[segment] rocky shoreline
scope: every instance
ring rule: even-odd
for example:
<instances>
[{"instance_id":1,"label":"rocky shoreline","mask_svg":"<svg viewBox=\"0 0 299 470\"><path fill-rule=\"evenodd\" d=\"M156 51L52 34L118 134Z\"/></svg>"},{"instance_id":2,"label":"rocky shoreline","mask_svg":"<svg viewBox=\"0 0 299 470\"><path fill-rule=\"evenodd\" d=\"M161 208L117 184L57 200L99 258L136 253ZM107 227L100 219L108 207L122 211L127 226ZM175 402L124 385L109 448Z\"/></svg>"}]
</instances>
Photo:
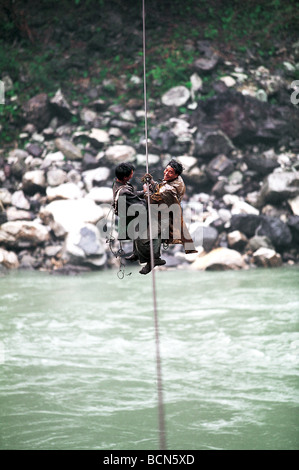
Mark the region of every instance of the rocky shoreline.
<instances>
[{"instance_id":1,"label":"rocky shoreline","mask_svg":"<svg viewBox=\"0 0 299 470\"><path fill-rule=\"evenodd\" d=\"M248 71L226 62L227 74L212 82L213 96L205 96L203 76L217 69L220 58L213 52L204 55L194 63L190 77L191 89L181 86L172 88L159 99L149 103L149 166L154 178L161 178L163 168L170 158L177 158L185 168L183 175L187 188L187 196L184 205L200 204L201 208L191 219L190 231L198 247L199 255L185 255L179 246L171 247L163 254L169 266L189 267L196 270L229 269L246 269L259 266L270 267L299 263L299 119L298 106L291 102L293 75L297 67L288 62L275 74L262 65ZM0 149L0 271L5 272L14 269L44 270L53 273L72 273L112 268L117 268L118 262L96 225L108 214L111 201L115 165L123 161L132 161L136 167L134 185L141 187L140 179L145 169L144 114L142 96L142 79L133 75L128 83L121 82L123 87L135 87L138 98L130 100L126 105L112 104L103 92L112 85L107 81L98 87L83 89L93 98L89 105L82 108L77 100L69 103L60 89L52 98L43 93L32 97L23 107L24 123L18 138L23 147ZM292 52L295 63L299 53L298 43Z\"/></svg>"}]
</instances>

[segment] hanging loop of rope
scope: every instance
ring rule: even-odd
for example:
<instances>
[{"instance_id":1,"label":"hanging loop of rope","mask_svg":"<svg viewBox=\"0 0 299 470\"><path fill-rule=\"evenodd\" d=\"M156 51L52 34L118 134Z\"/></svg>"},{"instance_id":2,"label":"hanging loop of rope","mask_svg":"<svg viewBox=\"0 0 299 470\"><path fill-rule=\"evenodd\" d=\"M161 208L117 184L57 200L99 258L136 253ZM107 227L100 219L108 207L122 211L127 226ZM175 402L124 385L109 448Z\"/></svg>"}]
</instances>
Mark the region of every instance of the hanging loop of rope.
<instances>
[{"instance_id":1,"label":"hanging loop of rope","mask_svg":"<svg viewBox=\"0 0 299 470\"><path fill-rule=\"evenodd\" d=\"M158 396L159 426L159 442L161 451L166 449L166 435L165 428L164 409L163 398L162 377L159 335L158 315L157 308L156 288L154 264L153 236L152 232L151 215L150 192L150 180L149 177L146 179L147 189L148 206L149 226L150 250L153 295L154 322L155 330L156 358L157 386ZM145 25L145 0L142 1L143 38L143 71L144 93L145 132L146 165L146 173L149 173L148 142L148 133L147 110L147 100L146 77L146 48Z\"/></svg>"}]
</instances>

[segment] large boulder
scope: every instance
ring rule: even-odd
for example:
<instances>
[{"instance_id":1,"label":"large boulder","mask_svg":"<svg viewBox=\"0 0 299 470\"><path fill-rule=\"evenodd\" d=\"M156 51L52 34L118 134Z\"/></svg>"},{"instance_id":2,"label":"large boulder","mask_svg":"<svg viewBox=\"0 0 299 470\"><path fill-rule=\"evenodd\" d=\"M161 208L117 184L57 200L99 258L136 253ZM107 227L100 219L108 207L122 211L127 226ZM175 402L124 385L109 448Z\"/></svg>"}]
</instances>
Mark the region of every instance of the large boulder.
<instances>
[{"instance_id":1,"label":"large boulder","mask_svg":"<svg viewBox=\"0 0 299 470\"><path fill-rule=\"evenodd\" d=\"M22 186L25 193L31 195L41 191L44 191L46 187L46 179L45 174L43 170L34 170L26 172L23 176L22 181Z\"/></svg>"},{"instance_id":2,"label":"large boulder","mask_svg":"<svg viewBox=\"0 0 299 470\"><path fill-rule=\"evenodd\" d=\"M257 229L256 234L260 236L265 236L269 238L275 248L279 250L288 247L292 242L292 234L289 226L280 219L276 217L262 216L260 225Z\"/></svg>"},{"instance_id":3,"label":"large boulder","mask_svg":"<svg viewBox=\"0 0 299 470\"><path fill-rule=\"evenodd\" d=\"M178 107L186 105L186 104L190 98L190 92L186 87L182 86L176 86L167 91L162 97L161 100L164 105L169 106L173 106Z\"/></svg>"},{"instance_id":4,"label":"large boulder","mask_svg":"<svg viewBox=\"0 0 299 470\"><path fill-rule=\"evenodd\" d=\"M274 250L268 248L262 247L257 250L257 251L253 253L253 259L255 263L259 266L264 267L278 267L282 265L282 262L281 255Z\"/></svg>"},{"instance_id":5,"label":"large boulder","mask_svg":"<svg viewBox=\"0 0 299 470\"><path fill-rule=\"evenodd\" d=\"M260 143L258 142L274 143L286 137L293 138L297 138L299 123L299 116L295 106L290 105L280 106L261 101L250 96L229 89L226 91L218 94L204 101L202 100L198 102L198 106L191 120L191 125L204 125L211 124L215 125L220 129L235 143Z\"/></svg>"},{"instance_id":6,"label":"large boulder","mask_svg":"<svg viewBox=\"0 0 299 470\"><path fill-rule=\"evenodd\" d=\"M47 197L49 201L52 201L58 199L78 199L82 197L82 192L78 185L75 185L77 184L71 182L67 182L62 184L58 186L52 187L49 186L46 191Z\"/></svg>"},{"instance_id":7,"label":"large boulder","mask_svg":"<svg viewBox=\"0 0 299 470\"><path fill-rule=\"evenodd\" d=\"M40 93L30 99L24 104L23 109L25 119L29 122L35 125L38 130L42 130L47 126L50 121L51 117L51 113L49 105L49 101L48 97L46 93Z\"/></svg>"},{"instance_id":8,"label":"large boulder","mask_svg":"<svg viewBox=\"0 0 299 470\"><path fill-rule=\"evenodd\" d=\"M238 251L226 248L216 248L210 252L210 253L198 256L196 260L191 265L192 269L199 270L222 270L241 269L246 267L246 265L241 254Z\"/></svg>"},{"instance_id":9,"label":"large boulder","mask_svg":"<svg viewBox=\"0 0 299 470\"><path fill-rule=\"evenodd\" d=\"M265 205L266 203L277 204L287 199L294 198L299 195L299 172L275 172L267 176L267 177L264 181L263 185L261 189L259 199L260 205Z\"/></svg>"},{"instance_id":10,"label":"large boulder","mask_svg":"<svg viewBox=\"0 0 299 470\"><path fill-rule=\"evenodd\" d=\"M234 164L232 160L226 157L226 155L222 154L217 156L208 164L208 165L206 169L207 174L212 181L216 182L220 176L226 176L232 173L234 169Z\"/></svg>"},{"instance_id":11,"label":"large boulder","mask_svg":"<svg viewBox=\"0 0 299 470\"><path fill-rule=\"evenodd\" d=\"M108 147L105 153L106 157L107 160L113 164L116 165L123 162L131 162L135 160L136 150L132 147L127 145L123 145L118 144Z\"/></svg>"},{"instance_id":12,"label":"large boulder","mask_svg":"<svg viewBox=\"0 0 299 470\"><path fill-rule=\"evenodd\" d=\"M205 226L201 224L197 223L190 226L190 234L194 243L196 247L202 247L208 253L214 246L218 238L218 232L215 227L209 226Z\"/></svg>"},{"instance_id":13,"label":"large boulder","mask_svg":"<svg viewBox=\"0 0 299 470\"><path fill-rule=\"evenodd\" d=\"M74 114L72 111L70 106L62 92L61 89L58 89L54 96L50 100L50 108L52 108L54 114L61 117L66 119L70 119Z\"/></svg>"},{"instance_id":14,"label":"large boulder","mask_svg":"<svg viewBox=\"0 0 299 470\"><path fill-rule=\"evenodd\" d=\"M69 232L76 227L81 226L85 223L89 223L96 224L104 215L102 208L95 203L92 199L82 198L83 199L71 200L56 200L48 204L43 210L44 215L47 214L51 215L55 222L59 224L66 232Z\"/></svg>"},{"instance_id":15,"label":"large boulder","mask_svg":"<svg viewBox=\"0 0 299 470\"><path fill-rule=\"evenodd\" d=\"M58 150L62 152L66 159L71 160L82 160L83 156L81 150L74 144L70 141L66 139L62 138L59 138L55 139L55 144Z\"/></svg>"},{"instance_id":16,"label":"large boulder","mask_svg":"<svg viewBox=\"0 0 299 470\"><path fill-rule=\"evenodd\" d=\"M17 249L37 246L49 240L49 232L47 228L43 225L37 220L31 221L13 221L7 222L2 225L0 229L0 243L6 246L11 247L17 248Z\"/></svg>"},{"instance_id":17,"label":"large boulder","mask_svg":"<svg viewBox=\"0 0 299 470\"><path fill-rule=\"evenodd\" d=\"M12 251L8 251L2 248L0 248L0 267L1 265L8 269L16 269L19 267L19 263L17 255L13 252Z\"/></svg>"},{"instance_id":18,"label":"large boulder","mask_svg":"<svg viewBox=\"0 0 299 470\"><path fill-rule=\"evenodd\" d=\"M229 138L225 133L220 130L216 131L212 131L204 132L200 131L196 134L195 141L195 148L194 152L196 156L205 157L209 158L221 154L227 154L233 150L234 146Z\"/></svg>"},{"instance_id":19,"label":"large boulder","mask_svg":"<svg viewBox=\"0 0 299 470\"><path fill-rule=\"evenodd\" d=\"M101 267L106 263L107 257L105 249L105 243L101 237L97 228L91 224L82 224L81 226L77 226L69 232L66 238L65 243L63 256L72 264L88 264L94 267Z\"/></svg>"},{"instance_id":20,"label":"large boulder","mask_svg":"<svg viewBox=\"0 0 299 470\"><path fill-rule=\"evenodd\" d=\"M261 216L253 214L245 214L241 213L232 215L230 222L229 232L239 231L246 235L249 238L253 237L256 233L258 227L260 226L262 218Z\"/></svg>"}]
</instances>

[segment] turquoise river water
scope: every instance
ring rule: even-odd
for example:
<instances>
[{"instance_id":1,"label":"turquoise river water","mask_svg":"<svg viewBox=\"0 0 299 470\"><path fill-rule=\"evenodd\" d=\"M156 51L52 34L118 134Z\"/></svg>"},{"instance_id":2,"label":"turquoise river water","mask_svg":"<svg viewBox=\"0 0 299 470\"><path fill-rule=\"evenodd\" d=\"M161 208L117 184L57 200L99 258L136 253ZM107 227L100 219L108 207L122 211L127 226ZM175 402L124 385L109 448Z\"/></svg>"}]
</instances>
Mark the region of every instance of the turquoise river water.
<instances>
[{"instance_id":1,"label":"turquoise river water","mask_svg":"<svg viewBox=\"0 0 299 470\"><path fill-rule=\"evenodd\" d=\"M155 346L151 275L142 277L134 267L132 274L119 281L114 270L75 276L55 276L44 273L28 272L11 273L0 278L0 449L36 450L72 449L107 450L159 450ZM294 450L299 448L299 390L298 369L299 267L285 268L219 272L195 272L181 269L157 271L156 278L167 446L169 450L243 449Z\"/></svg>"}]
</instances>

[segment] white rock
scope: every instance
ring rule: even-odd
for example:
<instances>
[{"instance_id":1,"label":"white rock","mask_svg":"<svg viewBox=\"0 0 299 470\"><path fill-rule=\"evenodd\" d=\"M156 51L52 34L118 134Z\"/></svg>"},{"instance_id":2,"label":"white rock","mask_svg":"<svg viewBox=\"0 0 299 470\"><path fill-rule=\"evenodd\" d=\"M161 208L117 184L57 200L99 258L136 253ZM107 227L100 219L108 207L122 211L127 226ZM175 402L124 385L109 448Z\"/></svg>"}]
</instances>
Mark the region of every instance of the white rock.
<instances>
[{"instance_id":1,"label":"white rock","mask_svg":"<svg viewBox=\"0 0 299 470\"><path fill-rule=\"evenodd\" d=\"M25 196L23 191L21 190L17 190L19 191L14 192L11 197L11 204L17 208L19 209L28 210L30 209L30 204L28 200Z\"/></svg>"},{"instance_id":2,"label":"white rock","mask_svg":"<svg viewBox=\"0 0 299 470\"><path fill-rule=\"evenodd\" d=\"M90 133L89 136L90 139L95 141L100 144L105 144L110 142L110 140L109 135L107 131L101 129L93 128Z\"/></svg>"},{"instance_id":3,"label":"white rock","mask_svg":"<svg viewBox=\"0 0 299 470\"><path fill-rule=\"evenodd\" d=\"M195 261L191 265L192 269L199 270L222 270L237 269L241 269L246 267L244 260L240 253L234 250L226 248L216 248L207 254L203 255L199 255Z\"/></svg>"},{"instance_id":4,"label":"white rock","mask_svg":"<svg viewBox=\"0 0 299 470\"><path fill-rule=\"evenodd\" d=\"M7 221L22 220L30 220L32 219L31 214L28 210L20 210L13 206L7 208L6 213L7 217Z\"/></svg>"},{"instance_id":5,"label":"white rock","mask_svg":"<svg viewBox=\"0 0 299 470\"><path fill-rule=\"evenodd\" d=\"M225 77L221 77L220 80L228 87L232 87L236 85L236 81L233 77L229 76L223 76Z\"/></svg>"},{"instance_id":6,"label":"white rock","mask_svg":"<svg viewBox=\"0 0 299 470\"><path fill-rule=\"evenodd\" d=\"M288 202L291 208L294 215L299 215L299 196L295 197L297 198L289 199Z\"/></svg>"},{"instance_id":7,"label":"white rock","mask_svg":"<svg viewBox=\"0 0 299 470\"><path fill-rule=\"evenodd\" d=\"M226 205L232 205L231 213L234 214L239 214L243 213L248 214L254 214L259 215L259 210L252 206L246 202L241 200L238 196L230 194L226 194L223 196L223 200Z\"/></svg>"},{"instance_id":8,"label":"white rock","mask_svg":"<svg viewBox=\"0 0 299 470\"><path fill-rule=\"evenodd\" d=\"M16 269L19 267L19 263L17 255L14 252L5 250L5 249L0 248L0 266L1 264L5 267L9 269Z\"/></svg>"},{"instance_id":9,"label":"white rock","mask_svg":"<svg viewBox=\"0 0 299 470\"><path fill-rule=\"evenodd\" d=\"M259 101L266 102L268 101L268 97L266 92L264 91L266 90L260 89L256 92L255 96Z\"/></svg>"},{"instance_id":10,"label":"white rock","mask_svg":"<svg viewBox=\"0 0 299 470\"><path fill-rule=\"evenodd\" d=\"M37 186L42 187L46 187L46 180L45 175L43 170L33 170L27 172L23 175L22 182L24 188L29 188Z\"/></svg>"},{"instance_id":11,"label":"white rock","mask_svg":"<svg viewBox=\"0 0 299 470\"><path fill-rule=\"evenodd\" d=\"M111 203L113 198L113 193L112 188L108 187L95 187L90 190L90 192L85 197L93 200L97 203Z\"/></svg>"},{"instance_id":12,"label":"white rock","mask_svg":"<svg viewBox=\"0 0 299 470\"><path fill-rule=\"evenodd\" d=\"M96 224L104 215L102 208L95 203L91 198L83 198L82 199L72 200L56 200L47 205L44 210L52 215L54 219L54 221L61 225L66 232L68 232L74 228L80 226L85 223L89 223Z\"/></svg>"},{"instance_id":13,"label":"white rock","mask_svg":"<svg viewBox=\"0 0 299 470\"><path fill-rule=\"evenodd\" d=\"M197 73L193 73L190 78L191 86L191 95L193 101L195 98L196 93L201 90L202 90L203 82L202 80Z\"/></svg>"},{"instance_id":14,"label":"white rock","mask_svg":"<svg viewBox=\"0 0 299 470\"><path fill-rule=\"evenodd\" d=\"M248 241L247 237L244 234L237 230L234 231L229 233L228 232L227 238L229 247L232 248L238 249L238 245L240 248L245 246Z\"/></svg>"},{"instance_id":15,"label":"white rock","mask_svg":"<svg viewBox=\"0 0 299 470\"><path fill-rule=\"evenodd\" d=\"M57 151L57 152L47 154L44 160L45 164L47 162L51 163L54 162L61 162L65 160L65 158L62 152L61 151Z\"/></svg>"},{"instance_id":16,"label":"white rock","mask_svg":"<svg viewBox=\"0 0 299 470\"><path fill-rule=\"evenodd\" d=\"M259 265L259 266L268 267L274 267L281 266L282 262L281 255L274 250L267 248L261 247L255 252L254 252L253 256L255 263Z\"/></svg>"},{"instance_id":17,"label":"white rock","mask_svg":"<svg viewBox=\"0 0 299 470\"><path fill-rule=\"evenodd\" d=\"M31 246L35 246L48 240L49 238L49 233L47 228L43 225L36 219L32 222L26 221L13 221L7 222L1 225L0 232L0 242L3 242L11 246L20 246L24 247Z\"/></svg>"},{"instance_id":18,"label":"white rock","mask_svg":"<svg viewBox=\"0 0 299 470\"><path fill-rule=\"evenodd\" d=\"M47 197L49 201L57 199L78 199L82 197L82 193L79 187L75 184L71 182L68 182L55 187L48 187L46 190Z\"/></svg>"},{"instance_id":19,"label":"white rock","mask_svg":"<svg viewBox=\"0 0 299 470\"><path fill-rule=\"evenodd\" d=\"M124 162L131 162L135 160L136 151L133 147L125 145L121 145L117 144L117 145L110 146L106 151L106 158L112 163L116 164Z\"/></svg>"},{"instance_id":20,"label":"white rock","mask_svg":"<svg viewBox=\"0 0 299 470\"><path fill-rule=\"evenodd\" d=\"M190 92L186 87L182 86L178 86L172 88L163 95L161 99L163 104L167 106L174 106L178 107L183 106L187 103L190 98Z\"/></svg>"},{"instance_id":21,"label":"white rock","mask_svg":"<svg viewBox=\"0 0 299 470\"><path fill-rule=\"evenodd\" d=\"M83 171L82 175L84 182L87 191L91 191L93 184L94 181L98 183L105 181L109 178L110 174L110 169L106 167L99 167L99 168Z\"/></svg>"},{"instance_id":22,"label":"white rock","mask_svg":"<svg viewBox=\"0 0 299 470\"><path fill-rule=\"evenodd\" d=\"M198 161L195 157L191 156L180 156L176 157L176 160L183 165L184 169L188 172L188 170L189 170L196 165Z\"/></svg>"},{"instance_id":23,"label":"white rock","mask_svg":"<svg viewBox=\"0 0 299 470\"><path fill-rule=\"evenodd\" d=\"M48 171L47 176L47 181L48 185L53 186L58 186L64 183L65 183L67 177L67 173L61 169L57 168L59 169L53 169Z\"/></svg>"},{"instance_id":24,"label":"white rock","mask_svg":"<svg viewBox=\"0 0 299 470\"><path fill-rule=\"evenodd\" d=\"M80 113L80 117L82 121L86 124L91 124L97 117L97 113L87 108L83 108Z\"/></svg>"},{"instance_id":25,"label":"white rock","mask_svg":"<svg viewBox=\"0 0 299 470\"><path fill-rule=\"evenodd\" d=\"M158 155L152 154L148 154L148 156L149 166L154 165L160 162L160 156ZM141 154L137 154L136 156L136 160L137 164L141 166L145 166L146 164L146 155Z\"/></svg>"}]
</instances>

